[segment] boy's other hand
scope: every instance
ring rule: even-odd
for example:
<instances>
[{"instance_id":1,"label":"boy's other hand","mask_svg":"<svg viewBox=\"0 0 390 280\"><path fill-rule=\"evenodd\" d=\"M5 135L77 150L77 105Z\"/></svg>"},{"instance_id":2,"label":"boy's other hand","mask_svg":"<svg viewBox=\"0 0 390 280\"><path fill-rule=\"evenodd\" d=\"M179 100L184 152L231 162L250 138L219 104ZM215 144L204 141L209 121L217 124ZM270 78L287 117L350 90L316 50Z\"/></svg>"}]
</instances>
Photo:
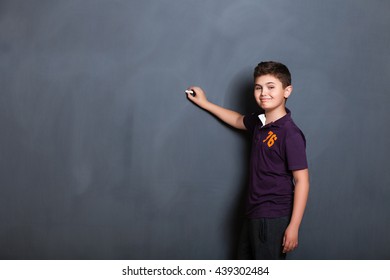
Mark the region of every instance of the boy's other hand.
<instances>
[{"instance_id":1,"label":"boy's other hand","mask_svg":"<svg viewBox=\"0 0 390 280\"><path fill-rule=\"evenodd\" d=\"M283 245L282 243L283 249L283 253L287 253L292 251L298 247L298 228L290 224L287 228L283 239Z\"/></svg>"}]
</instances>

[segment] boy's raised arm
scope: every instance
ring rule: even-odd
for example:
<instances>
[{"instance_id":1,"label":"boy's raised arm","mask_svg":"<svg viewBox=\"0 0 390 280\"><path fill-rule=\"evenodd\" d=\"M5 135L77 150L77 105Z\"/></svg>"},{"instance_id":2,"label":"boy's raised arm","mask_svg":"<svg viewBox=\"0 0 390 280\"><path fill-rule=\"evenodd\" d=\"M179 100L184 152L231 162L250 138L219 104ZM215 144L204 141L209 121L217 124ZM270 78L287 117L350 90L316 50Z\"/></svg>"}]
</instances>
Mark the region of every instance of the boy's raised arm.
<instances>
[{"instance_id":1,"label":"boy's raised arm","mask_svg":"<svg viewBox=\"0 0 390 280\"><path fill-rule=\"evenodd\" d=\"M187 96L189 100L196 104L200 107L211 113L217 117L224 122L235 128L239 129L246 130L243 119L244 119L244 116L237 112L227 109L226 109L208 101L206 96L203 90L199 87L192 87L188 89L195 91L195 97L188 93L187 92Z\"/></svg>"}]
</instances>

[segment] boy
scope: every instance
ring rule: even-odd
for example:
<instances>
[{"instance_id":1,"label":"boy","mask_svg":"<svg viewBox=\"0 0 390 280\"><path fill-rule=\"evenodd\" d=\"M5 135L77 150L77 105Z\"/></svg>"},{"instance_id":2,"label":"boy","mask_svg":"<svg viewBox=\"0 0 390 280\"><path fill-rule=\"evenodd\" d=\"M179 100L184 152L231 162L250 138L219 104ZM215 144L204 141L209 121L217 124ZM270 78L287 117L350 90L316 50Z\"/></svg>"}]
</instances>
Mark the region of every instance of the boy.
<instances>
[{"instance_id":1,"label":"boy","mask_svg":"<svg viewBox=\"0 0 390 280\"><path fill-rule=\"evenodd\" d=\"M240 240L238 258L243 259L285 259L287 253L295 249L298 245L298 232L306 205L309 189L309 176L305 148L306 144L304 135L291 118L291 112L284 106L293 89L291 83L291 76L287 67L279 62L268 61L259 63L254 72L254 96L257 103L266 113L258 116L254 114L242 115L209 102L203 90L198 87L192 87L188 89L196 92L194 96L187 92L188 99L233 127L238 129L250 131L253 135L250 165L249 191L247 200L246 217Z\"/></svg>"}]
</instances>

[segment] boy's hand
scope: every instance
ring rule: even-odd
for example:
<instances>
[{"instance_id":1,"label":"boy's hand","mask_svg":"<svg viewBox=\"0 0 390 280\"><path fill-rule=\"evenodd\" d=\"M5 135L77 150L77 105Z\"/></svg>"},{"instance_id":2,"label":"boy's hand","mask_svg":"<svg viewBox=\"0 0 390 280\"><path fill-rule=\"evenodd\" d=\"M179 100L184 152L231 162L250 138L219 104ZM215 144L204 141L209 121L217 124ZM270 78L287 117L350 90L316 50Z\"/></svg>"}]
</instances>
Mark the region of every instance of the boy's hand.
<instances>
[{"instance_id":1,"label":"boy's hand","mask_svg":"<svg viewBox=\"0 0 390 280\"><path fill-rule=\"evenodd\" d=\"M231 126L238 129L246 130L244 123L244 116L234 111L224 108L213 103L208 101L205 92L199 87L190 87L187 89L195 92L195 96L193 96L187 92L187 98L198 106L214 115L221 120Z\"/></svg>"},{"instance_id":2,"label":"boy's hand","mask_svg":"<svg viewBox=\"0 0 390 280\"><path fill-rule=\"evenodd\" d=\"M190 100L199 106L203 108L206 103L208 102L205 92L199 87L191 87L187 89L195 91L196 95L194 96L188 93L187 94L188 99Z\"/></svg>"},{"instance_id":3,"label":"boy's hand","mask_svg":"<svg viewBox=\"0 0 390 280\"><path fill-rule=\"evenodd\" d=\"M287 228L283 239L283 245L282 243L283 249L283 253L287 253L292 251L298 247L298 227L295 226L290 224Z\"/></svg>"}]
</instances>

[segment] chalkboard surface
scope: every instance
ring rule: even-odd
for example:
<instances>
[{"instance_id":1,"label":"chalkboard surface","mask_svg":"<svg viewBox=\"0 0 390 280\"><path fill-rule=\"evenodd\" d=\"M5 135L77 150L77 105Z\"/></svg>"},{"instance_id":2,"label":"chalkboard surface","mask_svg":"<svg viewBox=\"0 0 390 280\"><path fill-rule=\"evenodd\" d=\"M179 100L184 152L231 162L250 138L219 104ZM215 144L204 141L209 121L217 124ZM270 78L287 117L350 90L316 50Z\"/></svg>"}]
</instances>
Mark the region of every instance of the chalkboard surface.
<instances>
[{"instance_id":1,"label":"chalkboard surface","mask_svg":"<svg viewBox=\"0 0 390 280\"><path fill-rule=\"evenodd\" d=\"M252 71L259 61L276 60L285 63L292 72L294 91L287 104L294 119L306 135L311 178L311 192L300 234L300 246L288 259L390 259L390 224L389 119L390 32L389 1L335 1L232 1L153 1L99 0L37 1L1 0L0 8L0 259L234 259L237 239L243 215L243 202L246 193L249 143L247 135L228 127L187 100L183 91L193 84L204 88L212 102L243 113L257 110L252 99Z\"/></svg>"}]
</instances>

